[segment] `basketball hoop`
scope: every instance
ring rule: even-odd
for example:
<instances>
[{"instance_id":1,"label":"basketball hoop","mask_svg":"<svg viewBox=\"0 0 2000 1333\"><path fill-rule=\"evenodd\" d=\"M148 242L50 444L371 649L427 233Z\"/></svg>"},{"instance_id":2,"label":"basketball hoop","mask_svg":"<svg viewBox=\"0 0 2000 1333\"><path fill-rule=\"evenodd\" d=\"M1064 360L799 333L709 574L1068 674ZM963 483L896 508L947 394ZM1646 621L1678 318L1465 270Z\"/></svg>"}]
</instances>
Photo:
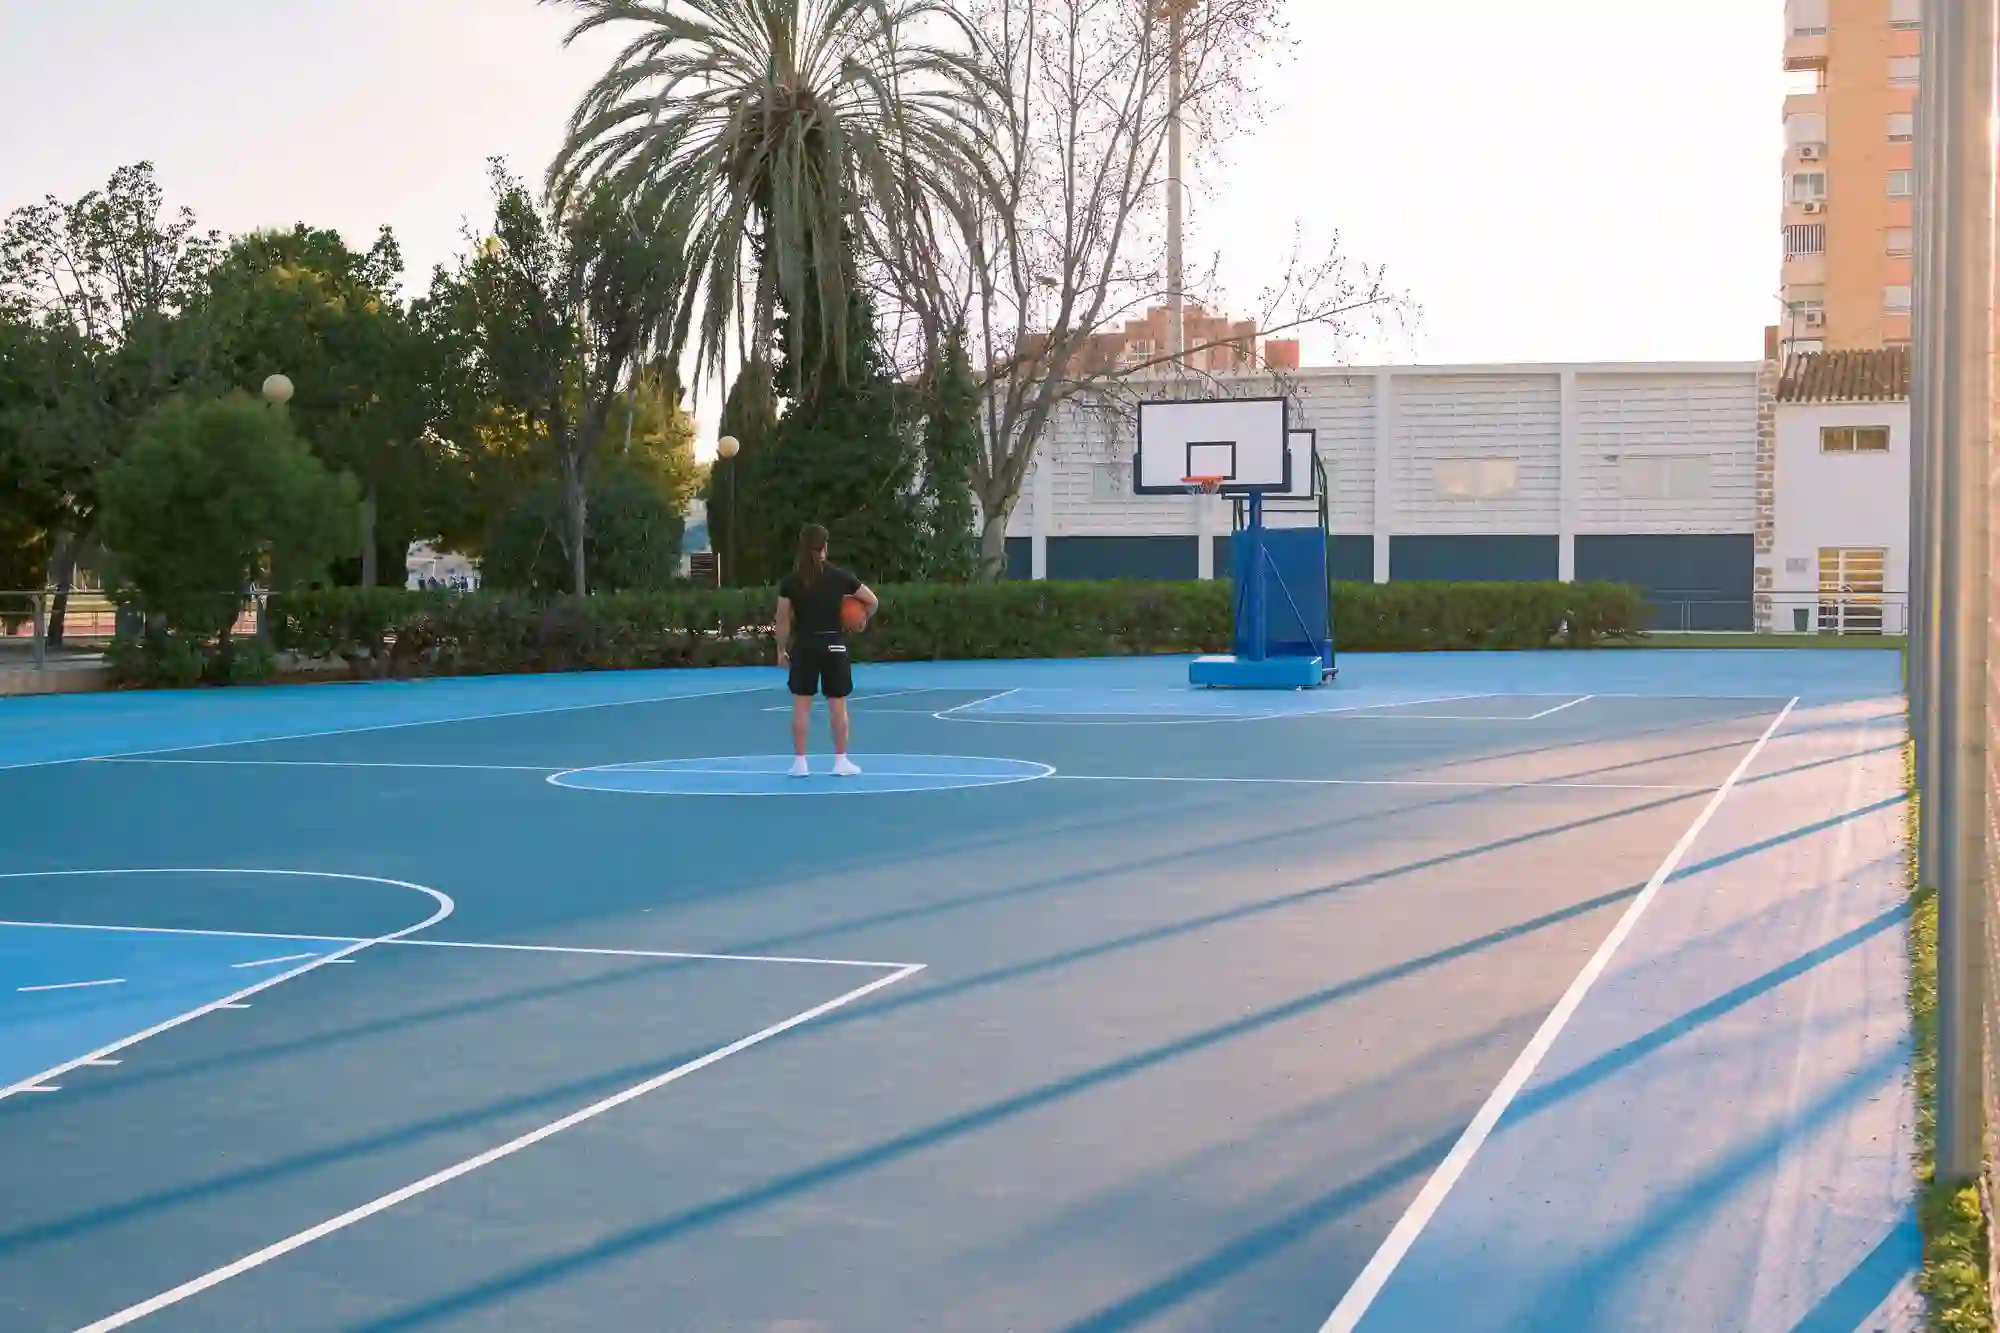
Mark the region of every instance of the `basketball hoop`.
<instances>
[{"instance_id":1,"label":"basketball hoop","mask_svg":"<svg viewBox=\"0 0 2000 1333\"><path fill-rule=\"evenodd\" d=\"M1213 475L1186 476L1181 479L1189 494L1218 494L1226 477Z\"/></svg>"}]
</instances>

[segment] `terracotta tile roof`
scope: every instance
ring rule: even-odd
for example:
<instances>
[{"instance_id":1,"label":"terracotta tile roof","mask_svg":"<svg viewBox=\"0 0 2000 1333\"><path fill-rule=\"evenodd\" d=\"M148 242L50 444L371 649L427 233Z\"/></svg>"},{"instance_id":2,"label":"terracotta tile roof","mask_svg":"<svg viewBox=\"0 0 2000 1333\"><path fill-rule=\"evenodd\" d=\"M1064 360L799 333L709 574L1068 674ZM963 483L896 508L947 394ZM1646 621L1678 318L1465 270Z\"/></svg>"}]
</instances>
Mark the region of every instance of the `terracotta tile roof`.
<instances>
[{"instance_id":1,"label":"terracotta tile roof","mask_svg":"<svg viewBox=\"0 0 2000 1333\"><path fill-rule=\"evenodd\" d=\"M1909 348L1882 348L1794 354L1786 359L1776 394L1778 402L1842 402L1907 400L1910 394L1911 361Z\"/></svg>"}]
</instances>

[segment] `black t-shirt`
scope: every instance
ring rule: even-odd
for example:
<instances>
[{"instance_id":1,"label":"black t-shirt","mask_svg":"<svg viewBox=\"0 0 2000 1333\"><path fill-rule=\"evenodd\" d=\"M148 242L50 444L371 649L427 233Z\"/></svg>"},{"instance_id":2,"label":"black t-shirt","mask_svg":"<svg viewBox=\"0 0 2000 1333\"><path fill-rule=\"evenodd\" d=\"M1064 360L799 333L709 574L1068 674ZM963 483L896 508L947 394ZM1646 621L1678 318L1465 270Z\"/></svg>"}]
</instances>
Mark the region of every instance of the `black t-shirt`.
<instances>
[{"instance_id":1,"label":"black t-shirt","mask_svg":"<svg viewBox=\"0 0 2000 1333\"><path fill-rule=\"evenodd\" d=\"M810 584L804 583L795 569L781 578L778 592L792 604L795 637L839 635L842 631L840 612L843 599L863 587L861 580L840 567L828 562Z\"/></svg>"}]
</instances>

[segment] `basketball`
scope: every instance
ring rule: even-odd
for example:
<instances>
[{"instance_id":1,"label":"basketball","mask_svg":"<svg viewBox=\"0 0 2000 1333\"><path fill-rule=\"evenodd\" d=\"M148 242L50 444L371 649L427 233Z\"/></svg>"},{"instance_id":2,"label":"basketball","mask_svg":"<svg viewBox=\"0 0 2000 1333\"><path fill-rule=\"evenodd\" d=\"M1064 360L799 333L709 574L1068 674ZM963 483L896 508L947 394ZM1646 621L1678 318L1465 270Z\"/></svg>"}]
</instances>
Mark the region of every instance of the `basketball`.
<instances>
[{"instance_id":1,"label":"basketball","mask_svg":"<svg viewBox=\"0 0 2000 1333\"><path fill-rule=\"evenodd\" d=\"M859 632L866 627L868 618L866 606L859 598L850 595L843 598L840 614L842 628L849 632Z\"/></svg>"}]
</instances>

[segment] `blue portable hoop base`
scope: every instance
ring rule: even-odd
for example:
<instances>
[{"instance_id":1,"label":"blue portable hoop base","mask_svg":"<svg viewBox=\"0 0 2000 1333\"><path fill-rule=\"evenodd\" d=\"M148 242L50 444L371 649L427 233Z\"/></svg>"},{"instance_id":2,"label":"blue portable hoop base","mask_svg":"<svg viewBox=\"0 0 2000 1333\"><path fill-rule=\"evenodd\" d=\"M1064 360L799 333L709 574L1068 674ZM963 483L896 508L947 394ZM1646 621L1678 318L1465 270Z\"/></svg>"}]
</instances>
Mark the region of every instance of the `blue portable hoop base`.
<instances>
[{"instance_id":1,"label":"blue portable hoop base","mask_svg":"<svg viewBox=\"0 0 2000 1333\"><path fill-rule=\"evenodd\" d=\"M1332 587L1328 566L1326 474L1316 450L1307 444L1314 484L1309 496L1251 495L1235 497L1232 545L1235 611L1233 654L1201 656L1189 665L1189 681L1197 687L1251 689L1300 689L1317 687L1337 675L1332 627ZM1263 517L1267 506L1299 507L1309 504L1317 521L1310 526L1266 528Z\"/></svg>"}]
</instances>

